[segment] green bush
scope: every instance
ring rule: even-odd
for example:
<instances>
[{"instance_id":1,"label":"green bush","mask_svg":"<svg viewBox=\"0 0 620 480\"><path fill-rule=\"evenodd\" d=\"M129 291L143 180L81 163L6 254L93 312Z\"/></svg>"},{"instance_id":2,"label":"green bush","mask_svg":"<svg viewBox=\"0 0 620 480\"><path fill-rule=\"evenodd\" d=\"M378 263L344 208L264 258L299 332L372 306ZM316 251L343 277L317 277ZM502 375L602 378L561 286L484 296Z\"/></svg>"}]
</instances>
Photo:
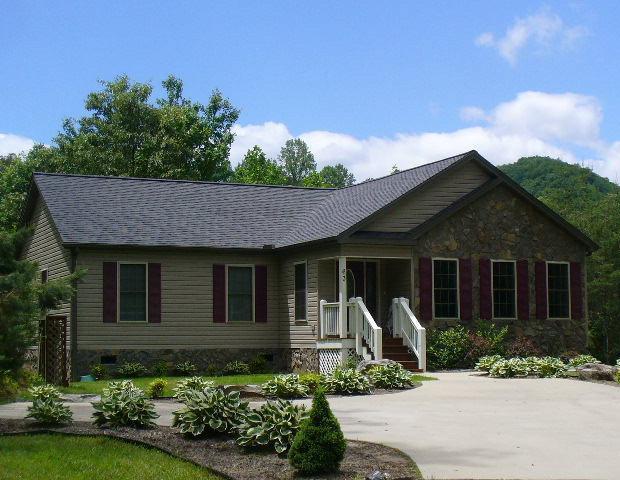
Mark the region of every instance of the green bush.
<instances>
[{"instance_id":1,"label":"green bush","mask_svg":"<svg viewBox=\"0 0 620 480\"><path fill-rule=\"evenodd\" d=\"M61 402L60 397L60 393L54 386L48 385L30 387L29 392L33 398L32 405L28 407L28 413L25 418L34 418L38 423L49 425L58 425L70 422L72 418L72 413L68 407Z\"/></svg>"},{"instance_id":2,"label":"green bush","mask_svg":"<svg viewBox=\"0 0 620 480\"><path fill-rule=\"evenodd\" d=\"M388 363L390 364L378 365L371 368L368 372L368 376L373 385L378 388L389 389L402 389L410 387L414 384L414 375L410 372L403 368L402 364L396 363Z\"/></svg>"},{"instance_id":3,"label":"green bush","mask_svg":"<svg viewBox=\"0 0 620 480\"><path fill-rule=\"evenodd\" d=\"M160 398L164 396L164 392L168 385L168 381L162 378L158 378L148 384L147 393L150 398Z\"/></svg>"},{"instance_id":4,"label":"green bush","mask_svg":"<svg viewBox=\"0 0 620 480\"><path fill-rule=\"evenodd\" d=\"M108 378L108 371L106 367L104 365L100 364L96 364L91 366L90 370L90 374L97 380Z\"/></svg>"},{"instance_id":5,"label":"green bush","mask_svg":"<svg viewBox=\"0 0 620 480\"><path fill-rule=\"evenodd\" d=\"M248 365L250 373L256 374L261 373L266 373L269 371L268 364L266 357L262 354L258 354L250 361Z\"/></svg>"},{"instance_id":6,"label":"green bush","mask_svg":"<svg viewBox=\"0 0 620 480\"><path fill-rule=\"evenodd\" d=\"M183 400L184 407L173 412L173 426L178 427L181 433L196 436L212 433L234 433L249 412L248 403L241 401L239 392L235 391L227 393L219 389L206 389L202 391L189 391Z\"/></svg>"},{"instance_id":7,"label":"green bush","mask_svg":"<svg viewBox=\"0 0 620 480\"><path fill-rule=\"evenodd\" d=\"M206 389L210 389L215 387L215 383L204 378L205 377L195 376L184 379L178 381L175 388L173 390L173 396L178 399L182 401L186 398L189 392L194 391L202 392Z\"/></svg>"},{"instance_id":8,"label":"green bush","mask_svg":"<svg viewBox=\"0 0 620 480\"><path fill-rule=\"evenodd\" d=\"M121 377L128 377L132 378L146 376L148 372L147 368L142 364L138 362L128 362L120 366L117 371L117 375Z\"/></svg>"},{"instance_id":9,"label":"green bush","mask_svg":"<svg viewBox=\"0 0 620 480\"><path fill-rule=\"evenodd\" d=\"M286 398L300 398L308 396L308 388L300 382L300 377L296 374L286 374L282 375L278 375L264 383L261 387L262 392L266 395L271 397Z\"/></svg>"},{"instance_id":10,"label":"green bush","mask_svg":"<svg viewBox=\"0 0 620 480\"><path fill-rule=\"evenodd\" d=\"M92 404L95 410L93 414L95 425L100 426L109 425L113 427L121 426L144 427L151 427L155 425L153 420L159 417L155 410L153 402L148 399L142 390L134 386L133 382L129 380L125 380L109 383L107 388L104 389L100 401Z\"/></svg>"},{"instance_id":11,"label":"green bush","mask_svg":"<svg viewBox=\"0 0 620 480\"><path fill-rule=\"evenodd\" d=\"M31 388L29 387L44 385L46 380L37 372L31 369L27 368L23 368L18 371L16 380L20 387L25 388Z\"/></svg>"},{"instance_id":12,"label":"green bush","mask_svg":"<svg viewBox=\"0 0 620 480\"><path fill-rule=\"evenodd\" d=\"M529 357L525 360L530 360L530 370L535 375L542 378L559 377L564 376L568 366L562 362L559 358L551 357L545 357L541 358L533 357Z\"/></svg>"},{"instance_id":13,"label":"green bush","mask_svg":"<svg viewBox=\"0 0 620 480\"><path fill-rule=\"evenodd\" d=\"M476 370L485 372L489 372L492 366L499 361L505 360L502 356L498 355L492 355L488 356L484 356L479 359L475 366Z\"/></svg>"},{"instance_id":14,"label":"green bush","mask_svg":"<svg viewBox=\"0 0 620 480\"><path fill-rule=\"evenodd\" d=\"M464 366L471 367L480 357L494 355L503 355L505 352L505 340L508 333L508 326L499 327L493 323L485 320L478 320L475 331L469 333L469 348Z\"/></svg>"},{"instance_id":15,"label":"green bush","mask_svg":"<svg viewBox=\"0 0 620 480\"><path fill-rule=\"evenodd\" d=\"M323 378L320 374L316 373L308 372L309 373L304 373L299 376L299 380L301 384L305 386L310 394L314 394L315 391L321 386Z\"/></svg>"},{"instance_id":16,"label":"green bush","mask_svg":"<svg viewBox=\"0 0 620 480\"><path fill-rule=\"evenodd\" d=\"M167 362L163 360L158 360L153 366L152 370L154 375L158 377L164 377L168 375L169 369Z\"/></svg>"},{"instance_id":17,"label":"green bush","mask_svg":"<svg viewBox=\"0 0 620 480\"><path fill-rule=\"evenodd\" d=\"M205 371L205 375L209 377L218 376L219 376L223 373L221 371L216 365L210 364L206 367Z\"/></svg>"},{"instance_id":18,"label":"green bush","mask_svg":"<svg viewBox=\"0 0 620 480\"><path fill-rule=\"evenodd\" d=\"M179 375L186 376L195 375L198 369L197 369L196 365L189 361L186 361L175 364L175 370Z\"/></svg>"},{"instance_id":19,"label":"green bush","mask_svg":"<svg viewBox=\"0 0 620 480\"><path fill-rule=\"evenodd\" d=\"M319 389L315 394L309 418L302 422L301 426L293 441L288 455L290 464L302 475L317 475L336 472L344 456L346 448L346 441L337 420L331 411L323 390Z\"/></svg>"},{"instance_id":20,"label":"green bush","mask_svg":"<svg viewBox=\"0 0 620 480\"><path fill-rule=\"evenodd\" d=\"M302 421L309 417L304 405L296 406L289 401L277 400L277 401L264 403L259 409L252 411L246 415L244 420L238 428L239 435L236 441L238 445L245 447L271 447L278 453L282 453L289 449Z\"/></svg>"},{"instance_id":21,"label":"green bush","mask_svg":"<svg viewBox=\"0 0 620 480\"><path fill-rule=\"evenodd\" d=\"M601 362L593 356L585 354L581 354L572 358L568 361L569 366L573 367L577 367L589 363L600 364Z\"/></svg>"},{"instance_id":22,"label":"green bush","mask_svg":"<svg viewBox=\"0 0 620 480\"><path fill-rule=\"evenodd\" d=\"M528 376L531 372L531 361L527 359L517 358L510 359L502 359L492 364L489 368L489 376L494 377L506 378Z\"/></svg>"},{"instance_id":23,"label":"green bush","mask_svg":"<svg viewBox=\"0 0 620 480\"><path fill-rule=\"evenodd\" d=\"M247 363L239 361L234 361L226 364L223 370L223 375L245 375L250 373L249 367Z\"/></svg>"},{"instance_id":24,"label":"green bush","mask_svg":"<svg viewBox=\"0 0 620 480\"><path fill-rule=\"evenodd\" d=\"M371 391L371 385L369 379L363 374L353 369L346 369L337 369L331 374L326 376L323 380L323 385L327 393L344 395L363 394L369 394Z\"/></svg>"},{"instance_id":25,"label":"green bush","mask_svg":"<svg viewBox=\"0 0 620 480\"><path fill-rule=\"evenodd\" d=\"M506 350L506 355L510 357L534 357L541 356L543 352L534 342L530 337L526 337L522 335L519 335L509 344Z\"/></svg>"},{"instance_id":26,"label":"green bush","mask_svg":"<svg viewBox=\"0 0 620 480\"><path fill-rule=\"evenodd\" d=\"M455 327L443 330L437 330L431 331L428 337L427 356L427 360L428 366L432 369L449 369L462 367L466 366L466 361L467 355L470 349L470 340L468 332L464 327L459 325Z\"/></svg>"},{"instance_id":27,"label":"green bush","mask_svg":"<svg viewBox=\"0 0 620 480\"><path fill-rule=\"evenodd\" d=\"M19 390L19 385L15 379L14 379L9 370L0 371L0 399L11 399L15 397Z\"/></svg>"}]
</instances>

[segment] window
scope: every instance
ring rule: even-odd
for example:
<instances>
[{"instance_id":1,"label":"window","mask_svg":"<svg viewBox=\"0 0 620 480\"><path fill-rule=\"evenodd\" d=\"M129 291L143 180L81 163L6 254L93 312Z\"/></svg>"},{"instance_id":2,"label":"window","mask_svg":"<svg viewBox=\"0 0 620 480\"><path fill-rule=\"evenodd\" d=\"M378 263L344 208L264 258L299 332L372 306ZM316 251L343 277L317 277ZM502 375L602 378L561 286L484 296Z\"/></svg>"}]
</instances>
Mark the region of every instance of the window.
<instances>
[{"instance_id":1,"label":"window","mask_svg":"<svg viewBox=\"0 0 620 480\"><path fill-rule=\"evenodd\" d=\"M434 288L433 292L434 304L434 316L437 318L458 318L459 314L458 297L458 264L457 260L434 259L433 262L433 282Z\"/></svg>"},{"instance_id":2,"label":"window","mask_svg":"<svg viewBox=\"0 0 620 480\"><path fill-rule=\"evenodd\" d=\"M295 264L295 286L294 284L295 292L295 320L306 320L307 291L306 262L304 262Z\"/></svg>"},{"instance_id":3,"label":"window","mask_svg":"<svg viewBox=\"0 0 620 480\"><path fill-rule=\"evenodd\" d=\"M253 321L253 266L228 266L227 271L227 318L229 322L242 321Z\"/></svg>"},{"instance_id":4,"label":"window","mask_svg":"<svg viewBox=\"0 0 620 480\"><path fill-rule=\"evenodd\" d=\"M119 301L120 321L127 321L146 322L147 316L147 308L146 304L147 294L146 278L147 274L147 264L131 264L119 263Z\"/></svg>"},{"instance_id":5,"label":"window","mask_svg":"<svg viewBox=\"0 0 620 480\"><path fill-rule=\"evenodd\" d=\"M41 277L41 283L43 283L43 284L48 282L48 271L47 269L43 269L40 273Z\"/></svg>"},{"instance_id":6,"label":"window","mask_svg":"<svg viewBox=\"0 0 620 480\"><path fill-rule=\"evenodd\" d=\"M567 263L557 263L547 262L547 279L548 301L548 314L549 318L569 318L570 314L569 305L569 272Z\"/></svg>"},{"instance_id":7,"label":"window","mask_svg":"<svg viewBox=\"0 0 620 480\"><path fill-rule=\"evenodd\" d=\"M493 293L493 318L516 318L516 286L515 263L511 261L493 261L492 279Z\"/></svg>"}]
</instances>

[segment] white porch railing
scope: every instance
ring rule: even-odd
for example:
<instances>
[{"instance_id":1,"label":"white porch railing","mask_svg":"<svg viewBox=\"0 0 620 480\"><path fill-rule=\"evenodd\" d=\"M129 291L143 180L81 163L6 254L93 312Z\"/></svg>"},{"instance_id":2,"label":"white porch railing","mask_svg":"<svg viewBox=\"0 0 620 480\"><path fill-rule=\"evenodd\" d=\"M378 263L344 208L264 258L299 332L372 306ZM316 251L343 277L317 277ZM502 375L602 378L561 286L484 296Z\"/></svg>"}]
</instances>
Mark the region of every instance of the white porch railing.
<instances>
[{"instance_id":1,"label":"white porch railing","mask_svg":"<svg viewBox=\"0 0 620 480\"><path fill-rule=\"evenodd\" d=\"M426 330L421 325L410 308L408 298L399 297L392 300L393 330L394 337L402 337L404 343L416 356L418 360L418 366L422 371L426 371Z\"/></svg>"},{"instance_id":2,"label":"white porch railing","mask_svg":"<svg viewBox=\"0 0 620 480\"><path fill-rule=\"evenodd\" d=\"M355 322L356 353L363 356L363 344L362 339L366 342L375 360L382 360L382 330L377 324L365 305L361 297L350 298L349 305L352 307L348 309L350 313L349 320L350 323Z\"/></svg>"},{"instance_id":3,"label":"white porch railing","mask_svg":"<svg viewBox=\"0 0 620 480\"><path fill-rule=\"evenodd\" d=\"M321 338L325 338L333 336L340 336L340 331L339 314L340 306L340 302L328 302L324 300L320 300L320 334Z\"/></svg>"}]
</instances>

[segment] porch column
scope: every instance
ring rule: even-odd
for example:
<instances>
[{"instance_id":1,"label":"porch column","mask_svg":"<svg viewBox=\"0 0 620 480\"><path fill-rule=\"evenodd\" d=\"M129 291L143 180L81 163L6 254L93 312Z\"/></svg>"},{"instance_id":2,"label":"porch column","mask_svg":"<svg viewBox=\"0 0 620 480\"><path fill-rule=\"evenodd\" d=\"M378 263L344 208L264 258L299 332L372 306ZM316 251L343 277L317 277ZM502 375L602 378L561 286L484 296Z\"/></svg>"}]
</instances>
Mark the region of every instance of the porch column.
<instances>
[{"instance_id":1,"label":"porch column","mask_svg":"<svg viewBox=\"0 0 620 480\"><path fill-rule=\"evenodd\" d=\"M347 327L346 323L347 319L347 286L346 263L346 257L340 256L338 258L339 286L338 290L339 294L338 300L340 305L339 312L339 318L340 338L347 338Z\"/></svg>"}]
</instances>

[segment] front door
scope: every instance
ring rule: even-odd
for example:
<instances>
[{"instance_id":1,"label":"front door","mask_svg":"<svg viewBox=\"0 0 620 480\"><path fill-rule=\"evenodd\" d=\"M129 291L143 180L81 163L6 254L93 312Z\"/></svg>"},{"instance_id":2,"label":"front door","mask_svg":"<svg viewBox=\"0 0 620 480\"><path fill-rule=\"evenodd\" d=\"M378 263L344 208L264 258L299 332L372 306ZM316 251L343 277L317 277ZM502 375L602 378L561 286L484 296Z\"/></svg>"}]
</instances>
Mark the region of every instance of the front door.
<instances>
[{"instance_id":1,"label":"front door","mask_svg":"<svg viewBox=\"0 0 620 480\"><path fill-rule=\"evenodd\" d=\"M361 297L372 316L377 322L378 272L378 266L377 261L347 260L347 299L354 297Z\"/></svg>"}]
</instances>

